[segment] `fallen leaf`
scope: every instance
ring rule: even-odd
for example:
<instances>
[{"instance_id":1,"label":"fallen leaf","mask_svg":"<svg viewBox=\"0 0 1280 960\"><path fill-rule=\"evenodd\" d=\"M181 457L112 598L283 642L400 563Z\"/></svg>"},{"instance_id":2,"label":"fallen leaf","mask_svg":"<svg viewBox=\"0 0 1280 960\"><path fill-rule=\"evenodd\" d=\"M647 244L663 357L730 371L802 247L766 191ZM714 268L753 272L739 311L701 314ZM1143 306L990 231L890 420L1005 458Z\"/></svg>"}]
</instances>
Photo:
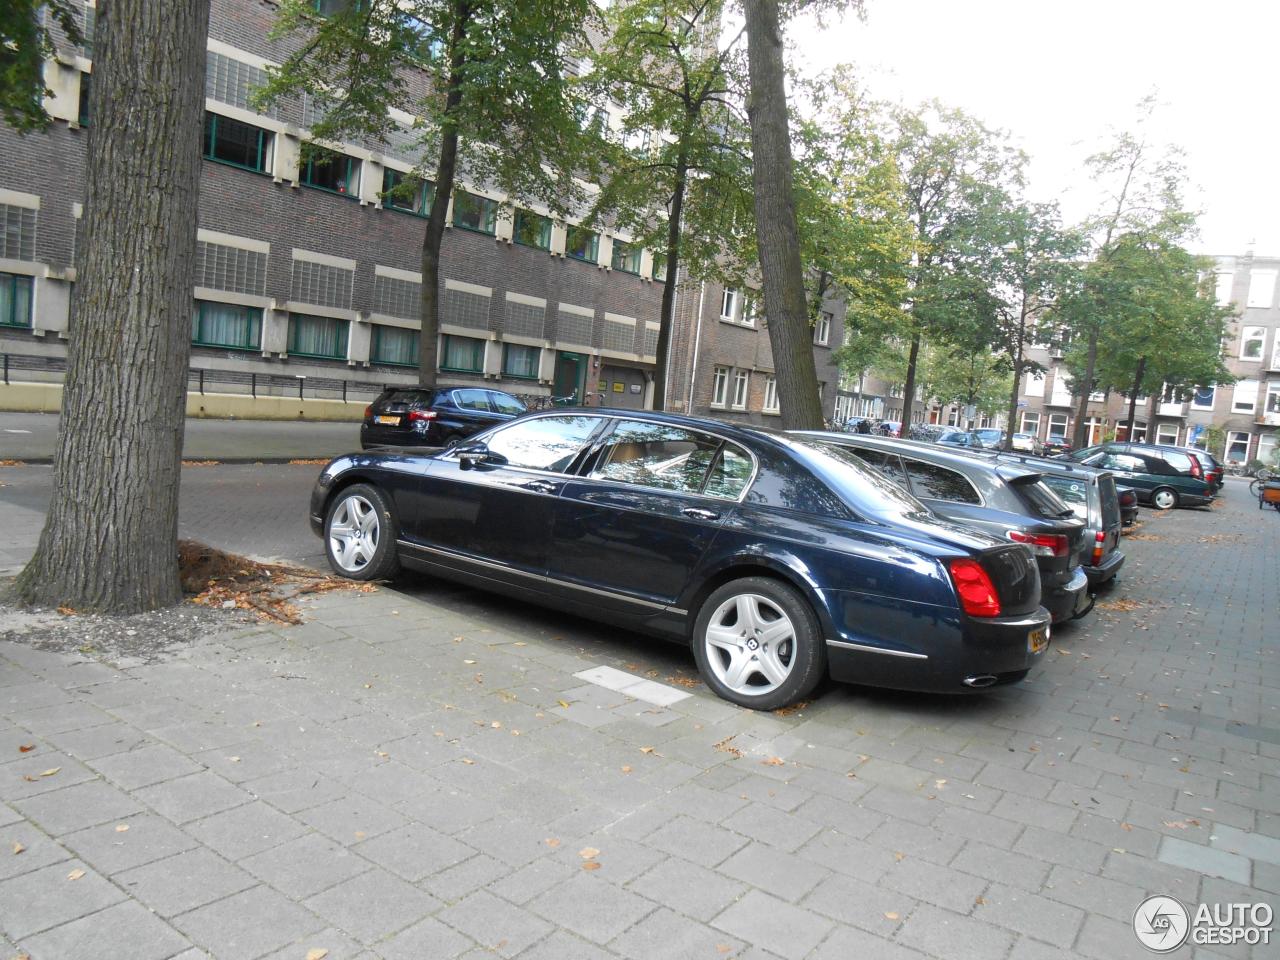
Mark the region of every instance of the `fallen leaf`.
<instances>
[{"instance_id":1,"label":"fallen leaf","mask_svg":"<svg viewBox=\"0 0 1280 960\"><path fill-rule=\"evenodd\" d=\"M640 749L641 752L645 754L650 754L654 753L655 748L651 746L642 746Z\"/></svg>"},{"instance_id":2,"label":"fallen leaf","mask_svg":"<svg viewBox=\"0 0 1280 960\"><path fill-rule=\"evenodd\" d=\"M527 646L527 642L523 641L516 641L513 645L518 647L522 647Z\"/></svg>"},{"instance_id":3,"label":"fallen leaf","mask_svg":"<svg viewBox=\"0 0 1280 960\"><path fill-rule=\"evenodd\" d=\"M621 767L621 771L625 774L629 774L633 771L633 767L630 765L624 765Z\"/></svg>"},{"instance_id":4,"label":"fallen leaf","mask_svg":"<svg viewBox=\"0 0 1280 960\"><path fill-rule=\"evenodd\" d=\"M975 900L975 905L985 905L987 901L982 896L978 896Z\"/></svg>"},{"instance_id":5,"label":"fallen leaf","mask_svg":"<svg viewBox=\"0 0 1280 960\"><path fill-rule=\"evenodd\" d=\"M68 873L67 879L71 881L79 880L85 875L86 871L83 869L77 868Z\"/></svg>"},{"instance_id":6,"label":"fallen leaf","mask_svg":"<svg viewBox=\"0 0 1280 960\"><path fill-rule=\"evenodd\" d=\"M323 960L328 956L329 952L326 948L313 948L307 952L305 960Z\"/></svg>"},{"instance_id":7,"label":"fallen leaf","mask_svg":"<svg viewBox=\"0 0 1280 960\"><path fill-rule=\"evenodd\" d=\"M1161 821L1165 826L1169 828L1186 830L1192 825L1189 822L1180 820L1174 820L1170 821Z\"/></svg>"},{"instance_id":8,"label":"fallen leaf","mask_svg":"<svg viewBox=\"0 0 1280 960\"><path fill-rule=\"evenodd\" d=\"M461 762L468 765L474 765L475 763L474 759L463 757L465 758L461 758Z\"/></svg>"},{"instance_id":9,"label":"fallen leaf","mask_svg":"<svg viewBox=\"0 0 1280 960\"><path fill-rule=\"evenodd\" d=\"M730 945L721 943L716 945L716 949L718 953L728 953L732 949Z\"/></svg>"},{"instance_id":10,"label":"fallen leaf","mask_svg":"<svg viewBox=\"0 0 1280 960\"><path fill-rule=\"evenodd\" d=\"M115 826L115 831L119 833L127 832L130 828L129 824L119 824Z\"/></svg>"},{"instance_id":11,"label":"fallen leaf","mask_svg":"<svg viewBox=\"0 0 1280 960\"><path fill-rule=\"evenodd\" d=\"M899 913L890 911L884 913L884 917L889 920L893 921L897 921L900 917Z\"/></svg>"},{"instance_id":12,"label":"fallen leaf","mask_svg":"<svg viewBox=\"0 0 1280 960\"><path fill-rule=\"evenodd\" d=\"M56 767L50 768L40 773L39 776L43 778L48 777L55 775L60 771L61 767Z\"/></svg>"},{"instance_id":13,"label":"fallen leaf","mask_svg":"<svg viewBox=\"0 0 1280 960\"><path fill-rule=\"evenodd\" d=\"M935 779L935 786L939 788L943 787L947 783L947 779Z\"/></svg>"},{"instance_id":14,"label":"fallen leaf","mask_svg":"<svg viewBox=\"0 0 1280 960\"><path fill-rule=\"evenodd\" d=\"M900 862L905 859L905 854L901 852L895 852L894 855L895 861Z\"/></svg>"},{"instance_id":15,"label":"fallen leaf","mask_svg":"<svg viewBox=\"0 0 1280 960\"><path fill-rule=\"evenodd\" d=\"M376 755L384 759L389 759L389 752L378 750L380 751L376 751Z\"/></svg>"},{"instance_id":16,"label":"fallen leaf","mask_svg":"<svg viewBox=\"0 0 1280 960\"><path fill-rule=\"evenodd\" d=\"M578 855L585 860L590 860L596 858L600 853L599 849L589 846L579 850Z\"/></svg>"},{"instance_id":17,"label":"fallen leaf","mask_svg":"<svg viewBox=\"0 0 1280 960\"><path fill-rule=\"evenodd\" d=\"M473 659L466 659L465 658L464 663L470 665L474 665L477 661Z\"/></svg>"},{"instance_id":18,"label":"fallen leaf","mask_svg":"<svg viewBox=\"0 0 1280 960\"><path fill-rule=\"evenodd\" d=\"M501 729L502 725L500 721L493 721L490 725L491 728L496 729Z\"/></svg>"},{"instance_id":19,"label":"fallen leaf","mask_svg":"<svg viewBox=\"0 0 1280 960\"><path fill-rule=\"evenodd\" d=\"M370 683L366 683L363 685L365 689L370 689L372 688L372 684Z\"/></svg>"},{"instance_id":20,"label":"fallen leaf","mask_svg":"<svg viewBox=\"0 0 1280 960\"><path fill-rule=\"evenodd\" d=\"M21 854L26 848L21 842L14 841L12 849L12 853L15 855Z\"/></svg>"},{"instance_id":21,"label":"fallen leaf","mask_svg":"<svg viewBox=\"0 0 1280 960\"><path fill-rule=\"evenodd\" d=\"M568 702L562 699L557 700L557 702L560 706L567 709L570 705Z\"/></svg>"},{"instance_id":22,"label":"fallen leaf","mask_svg":"<svg viewBox=\"0 0 1280 960\"><path fill-rule=\"evenodd\" d=\"M363 831L355 831L354 834L355 839L362 840L366 837L366 833Z\"/></svg>"},{"instance_id":23,"label":"fallen leaf","mask_svg":"<svg viewBox=\"0 0 1280 960\"><path fill-rule=\"evenodd\" d=\"M786 765L782 757L774 756L760 761L763 765L778 766Z\"/></svg>"},{"instance_id":24,"label":"fallen leaf","mask_svg":"<svg viewBox=\"0 0 1280 960\"><path fill-rule=\"evenodd\" d=\"M31 751L35 749L35 744L28 744L24 745L20 745L18 749L22 753L26 753Z\"/></svg>"},{"instance_id":25,"label":"fallen leaf","mask_svg":"<svg viewBox=\"0 0 1280 960\"><path fill-rule=\"evenodd\" d=\"M1122 822L1120 825L1121 829L1128 832L1134 830L1131 824L1127 822Z\"/></svg>"},{"instance_id":26,"label":"fallen leaf","mask_svg":"<svg viewBox=\"0 0 1280 960\"><path fill-rule=\"evenodd\" d=\"M601 868L601 864L597 861L591 861L585 862L581 865L584 870L593 871Z\"/></svg>"},{"instance_id":27,"label":"fallen leaf","mask_svg":"<svg viewBox=\"0 0 1280 960\"><path fill-rule=\"evenodd\" d=\"M548 847L553 849L556 848L560 845L561 841L559 838L548 838L543 841Z\"/></svg>"},{"instance_id":28,"label":"fallen leaf","mask_svg":"<svg viewBox=\"0 0 1280 960\"><path fill-rule=\"evenodd\" d=\"M241 758L238 756L232 756L228 757L229 762L237 763L241 762Z\"/></svg>"}]
</instances>

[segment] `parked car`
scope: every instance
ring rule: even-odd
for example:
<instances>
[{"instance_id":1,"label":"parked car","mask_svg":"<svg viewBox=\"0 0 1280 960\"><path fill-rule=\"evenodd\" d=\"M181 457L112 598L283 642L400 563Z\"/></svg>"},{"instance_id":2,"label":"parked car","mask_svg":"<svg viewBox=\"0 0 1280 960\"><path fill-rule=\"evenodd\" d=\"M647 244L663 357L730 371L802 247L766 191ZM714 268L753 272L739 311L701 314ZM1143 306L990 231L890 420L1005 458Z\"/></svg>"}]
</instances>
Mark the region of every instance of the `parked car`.
<instances>
[{"instance_id":1,"label":"parked car","mask_svg":"<svg viewBox=\"0 0 1280 960\"><path fill-rule=\"evenodd\" d=\"M1064 502L1042 483L1043 472L1033 467L976 456L932 444L858 436L809 433L805 436L829 436L832 441L852 447L864 462L880 470L940 516L1024 545L1036 558L1042 582L1041 602L1057 622L1086 614L1091 607L1087 576L1081 566L1086 559L1085 525Z\"/></svg>"},{"instance_id":2,"label":"parked car","mask_svg":"<svg viewBox=\"0 0 1280 960\"><path fill-rule=\"evenodd\" d=\"M1215 488L1215 493L1221 490L1224 483L1225 475L1225 466L1208 451L1197 447L1177 447L1182 451L1196 458L1201 466L1205 480Z\"/></svg>"},{"instance_id":3,"label":"parked car","mask_svg":"<svg viewBox=\"0 0 1280 960\"><path fill-rule=\"evenodd\" d=\"M944 445L968 449L982 449L983 445L971 432L956 428L945 428L932 442Z\"/></svg>"},{"instance_id":4,"label":"parked car","mask_svg":"<svg viewBox=\"0 0 1280 960\"><path fill-rule=\"evenodd\" d=\"M1015 433L1012 438L1011 447L1013 451L1023 452L1038 455L1043 452L1043 444L1036 435L1027 433Z\"/></svg>"},{"instance_id":5,"label":"parked car","mask_svg":"<svg viewBox=\"0 0 1280 960\"><path fill-rule=\"evenodd\" d=\"M482 388L459 387L447 388L392 388L388 387L365 409L360 434L361 449L382 446L443 446L470 436L483 429L510 420L526 411L525 405L517 398L505 392Z\"/></svg>"},{"instance_id":6,"label":"parked car","mask_svg":"<svg viewBox=\"0 0 1280 960\"><path fill-rule=\"evenodd\" d=\"M968 431L983 447L990 448L998 448L1002 446L1005 435L1004 431L996 428L979 428Z\"/></svg>"},{"instance_id":7,"label":"parked car","mask_svg":"<svg viewBox=\"0 0 1280 960\"><path fill-rule=\"evenodd\" d=\"M1081 564L1092 588L1113 581L1125 562L1125 556L1120 549L1122 518L1119 498L1113 474L1105 470L1068 460L1004 453L974 453L996 463L1007 462L1017 463L1041 472L1042 480L1086 525L1084 540L1086 550Z\"/></svg>"},{"instance_id":8,"label":"parked car","mask_svg":"<svg viewBox=\"0 0 1280 960\"><path fill-rule=\"evenodd\" d=\"M1111 471L1121 484L1134 488L1140 501L1151 504L1161 510L1185 506L1206 505L1215 498L1217 488L1205 478L1205 472L1197 456L1174 447L1123 442L1112 442L1072 452L1070 459Z\"/></svg>"},{"instance_id":9,"label":"parked car","mask_svg":"<svg viewBox=\"0 0 1280 960\"><path fill-rule=\"evenodd\" d=\"M690 643L704 680L718 695L749 708L772 709L808 695L824 675L853 682L919 690L963 692L1021 679L1047 648L1050 617L1039 604L1041 578L1026 548L940 518L843 447L825 440L669 414L578 408L534 413L492 428L444 451L353 452L326 465L311 494L310 520L336 573L359 581L390 577L404 565L606 622Z\"/></svg>"},{"instance_id":10,"label":"parked car","mask_svg":"<svg viewBox=\"0 0 1280 960\"><path fill-rule=\"evenodd\" d=\"M1138 501L1136 491L1130 487L1117 485L1116 489L1118 498L1123 526L1130 526L1136 523L1139 513Z\"/></svg>"},{"instance_id":11,"label":"parked car","mask_svg":"<svg viewBox=\"0 0 1280 960\"><path fill-rule=\"evenodd\" d=\"M1043 441L1042 448L1044 456L1062 456L1070 453L1072 448L1070 441L1064 436L1060 434L1051 434Z\"/></svg>"}]
</instances>

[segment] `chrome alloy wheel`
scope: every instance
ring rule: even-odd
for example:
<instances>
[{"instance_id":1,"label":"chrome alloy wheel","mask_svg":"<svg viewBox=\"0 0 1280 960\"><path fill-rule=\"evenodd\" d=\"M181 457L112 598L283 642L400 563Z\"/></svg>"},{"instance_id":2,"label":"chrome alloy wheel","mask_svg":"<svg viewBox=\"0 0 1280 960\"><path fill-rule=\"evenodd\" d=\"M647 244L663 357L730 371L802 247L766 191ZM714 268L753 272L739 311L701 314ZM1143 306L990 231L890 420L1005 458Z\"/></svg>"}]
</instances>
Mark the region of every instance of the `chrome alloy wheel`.
<instances>
[{"instance_id":1,"label":"chrome alloy wheel","mask_svg":"<svg viewBox=\"0 0 1280 960\"><path fill-rule=\"evenodd\" d=\"M736 693L746 696L759 696L771 692L787 680L795 663L795 628L786 613L769 598L754 593L745 593L729 598L716 609L706 629L704 641L708 663L718 679Z\"/></svg>"},{"instance_id":2,"label":"chrome alloy wheel","mask_svg":"<svg viewBox=\"0 0 1280 960\"><path fill-rule=\"evenodd\" d=\"M329 547L335 561L342 570L352 573L361 571L373 558L377 549L381 530L377 509L364 496L352 495L342 500L332 515L329 526Z\"/></svg>"}]
</instances>

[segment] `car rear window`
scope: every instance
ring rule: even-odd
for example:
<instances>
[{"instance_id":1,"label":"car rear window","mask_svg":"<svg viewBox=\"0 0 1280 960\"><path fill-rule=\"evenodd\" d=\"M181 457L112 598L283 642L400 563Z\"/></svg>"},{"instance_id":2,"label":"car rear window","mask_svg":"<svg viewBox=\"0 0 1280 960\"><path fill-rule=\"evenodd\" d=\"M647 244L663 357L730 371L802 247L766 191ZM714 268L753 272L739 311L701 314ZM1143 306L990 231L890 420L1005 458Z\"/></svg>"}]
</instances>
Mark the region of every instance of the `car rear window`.
<instances>
[{"instance_id":1,"label":"car rear window","mask_svg":"<svg viewBox=\"0 0 1280 960\"><path fill-rule=\"evenodd\" d=\"M1099 486L1103 527L1107 529L1119 524L1121 519L1118 495L1114 478L1108 474L1099 478Z\"/></svg>"},{"instance_id":2,"label":"car rear window","mask_svg":"<svg viewBox=\"0 0 1280 960\"><path fill-rule=\"evenodd\" d=\"M1072 509L1071 510L1081 519L1088 520L1088 490L1086 482L1080 479L1062 476L1045 476L1042 482Z\"/></svg>"},{"instance_id":3,"label":"car rear window","mask_svg":"<svg viewBox=\"0 0 1280 960\"><path fill-rule=\"evenodd\" d=\"M1014 483L1010 485L1019 499L1031 509L1034 514L1042 517L1057 519L1075 513L1074 509L1061 499L1042 479L1032 483Z\"/></svg>"},{"instance_id":4,"label":"car rear window","mask_svg":"<svg viewBox=\"0 0 1280 960\"><path fill-rule=\"evenodd\" d=\"M393 405L414 406L430 406L435 396L435 391L411 389L401 390L397 389L385 394L378 402L378 406L385 407Z\"/></svg>"}]
</instances>

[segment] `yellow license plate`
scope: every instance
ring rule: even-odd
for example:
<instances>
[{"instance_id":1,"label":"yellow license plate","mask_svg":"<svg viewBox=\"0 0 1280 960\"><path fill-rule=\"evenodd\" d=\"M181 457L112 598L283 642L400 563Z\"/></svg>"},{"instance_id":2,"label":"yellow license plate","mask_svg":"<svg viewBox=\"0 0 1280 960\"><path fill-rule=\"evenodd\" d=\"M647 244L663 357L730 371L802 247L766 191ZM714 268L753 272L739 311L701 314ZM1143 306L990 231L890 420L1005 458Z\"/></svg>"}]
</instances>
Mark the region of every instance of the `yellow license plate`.
<instances>
[{"instance_id":1,"label":"yellow license plate","mask_svg":"<svg viewBox=\"0 0 1280 960\"><path fill-rule=\"evenodd\" d=\"M1039 653L1046 649L1049 641L1049 629L1047 626L1030 631L1028 638L1028 646L1029 652L1034 654Z\"/></svg>"},{"instance_id":2,"label":"yellow license plate","mask_svg":"<svg viewBox=\"0 0 1280 960\"><path fill-rule=\"evenodd\" d=\"M400 424L401 420L400 416L378 416L374 419L378 424L395 426Z\"/></svg>"}]
</instances>

